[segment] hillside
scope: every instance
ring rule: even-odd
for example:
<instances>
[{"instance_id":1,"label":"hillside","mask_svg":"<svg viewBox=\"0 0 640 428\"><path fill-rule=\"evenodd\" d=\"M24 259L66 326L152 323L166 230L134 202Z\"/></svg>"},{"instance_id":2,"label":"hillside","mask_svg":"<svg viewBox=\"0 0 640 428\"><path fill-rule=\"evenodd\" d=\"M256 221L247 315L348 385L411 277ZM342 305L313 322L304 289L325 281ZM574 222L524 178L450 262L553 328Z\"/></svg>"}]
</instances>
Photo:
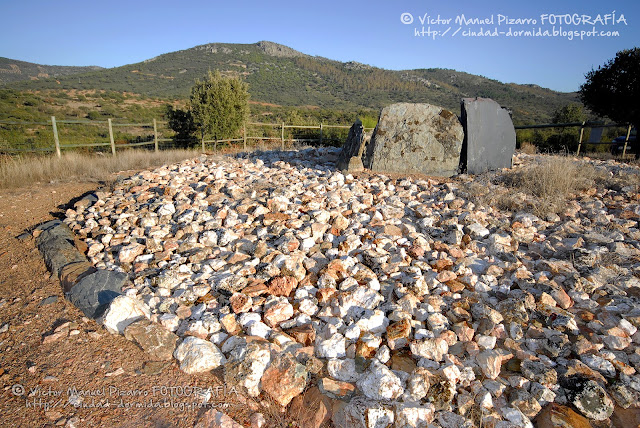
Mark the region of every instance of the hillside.
<instances>
[{"instance_id":1,"label":"hillside","mask_svg":"<svg viewBox=\"0 0 640 428\"><path fill-rule=\"evenodd\" d=\"M186 98L195 79L203 76L208 70L218 69L224 73L241 75L249 83L252 100L288 106L317 106L330 109L351 110L362 108L379 108L393 102L426 102L444 106L455 111L459 110L460 98L477 96L493 98L502 105L512 110L515 122L528 123L547 121L554 110L576 99L574 93L560 93L532 85L504 84L495 80L456 71L436 68L398 71L382 69L355 62L344 63L320 57L313 57L272 42L261 42L254 44L232 44L214 43L165 54L142 62L109 69L94 70L68 76L11 83L9 87L26 90L47 89L74 89L83 90L98 89L137 93L155 97Z\"/></svg>"},{"instance_id":2,"label":"hillside","mask_svg":"<svg viewBox=\"0 0 640 428\"><path fill-rule=\"evenodd\" d=\"M66 76L93 71L102 70L102 67L94 66L83 67L67 66L43 65L0 57L0 86L15 82L24 81L45 79L49 78L54 79L60 78Z\"/></svg>"}]
</instances>

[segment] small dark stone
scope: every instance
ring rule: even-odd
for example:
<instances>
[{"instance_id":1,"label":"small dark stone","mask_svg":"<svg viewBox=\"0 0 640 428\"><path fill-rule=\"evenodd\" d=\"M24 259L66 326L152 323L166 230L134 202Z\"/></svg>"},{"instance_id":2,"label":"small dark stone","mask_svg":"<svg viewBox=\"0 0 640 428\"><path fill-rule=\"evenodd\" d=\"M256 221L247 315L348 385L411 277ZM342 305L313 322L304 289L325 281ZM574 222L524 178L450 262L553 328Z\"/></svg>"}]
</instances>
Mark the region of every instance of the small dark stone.
<instances>
[{"instance_id":1,"label":"small dark stone","mask_svg":"<svg viewBox=\"0 0 640 428\"><path fill-rule=\"evenodd\" d=\"M25 241L31 238L33 236L28 232L24 232L22 233L15 238L19 240L21 241Z\"/></svg>"},{"instance_id":2,"label":"small dark stone","mask_svg":"<svg viewBox=\"0 0 640 428\"><path fill-rule=\"evenodd\" d=\"M39 306L44 306L55 303L58 301L58 296L54 295L52 296L50 296L42 300L39 304Z\"/></svg>"}]
</instances>

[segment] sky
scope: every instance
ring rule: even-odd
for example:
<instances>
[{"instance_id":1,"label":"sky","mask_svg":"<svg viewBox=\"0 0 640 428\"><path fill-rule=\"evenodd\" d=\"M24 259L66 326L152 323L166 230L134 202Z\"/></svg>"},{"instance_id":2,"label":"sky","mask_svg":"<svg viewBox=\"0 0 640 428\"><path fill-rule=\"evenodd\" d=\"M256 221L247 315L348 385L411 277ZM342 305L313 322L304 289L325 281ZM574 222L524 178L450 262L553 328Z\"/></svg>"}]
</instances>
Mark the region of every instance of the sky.
<instances>
[{"instance_id":1,"label":"sky","mask_svg":"<svg viewBox=\"0 0 640 428\"><path fill-rule=\"evenodd\" d=\"M105 2L60 0L56 1L0 0L0 56L47 65L93 65L115 67L138 62L166 53L208 43L251 43L267 40L286 45L304 53L342 61L356 61L387 69L447 68L479 75L505 82L534 84L564 92L576 91L584 81L584 74L614 57L617 51L640 46L640 3L636 0L501 1L430 1L325 0L321 2L264 0L206 1L131 1L113 0Z\"/></svg>"}]
</instances>

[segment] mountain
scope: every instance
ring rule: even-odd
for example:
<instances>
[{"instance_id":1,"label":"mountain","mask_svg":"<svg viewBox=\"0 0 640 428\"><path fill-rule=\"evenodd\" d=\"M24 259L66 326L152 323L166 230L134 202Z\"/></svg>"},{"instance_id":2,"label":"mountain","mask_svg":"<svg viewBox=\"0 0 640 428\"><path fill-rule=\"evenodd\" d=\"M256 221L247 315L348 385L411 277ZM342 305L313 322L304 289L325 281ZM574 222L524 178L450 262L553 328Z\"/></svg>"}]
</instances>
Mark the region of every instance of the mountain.
<instances>
[{"instance_id":1,"label":"mountain","mask_svg":"<svg viewBox=\"0 0 640 428\"><path fill-rule=\"evenodd\" d=\"M61 66L43 65L0 57L0 86L15 82L31 80L37 80L51 78L59 78L65 76L81 73L85 73L91 71L102 70L102 67L94 66L81 67L73 66Z\"/></svg>"},{"instance_id":2,"label":"mountain","mask_svg":"<svg viewBox=\"0 0 640 428\"><path fill-rule=\"evenodd\" d=\"M236 44L214 43L161 55L142 62L109 69L100 69L54 78L40 78L36 81L15 82L5 86L26 90L47 89L99 89L138 93L153 97L186 98L195 80L205 75L208 70L218 69L223 73L239 75L249 83L252 101L289 106L317 106L330 109L353 110L360 108L379 108L394 102L425 102L443 106L457 112L462 97L489 97L511 110L515 121L521 123L548 122L554 110L576 100L576 93L561 93L531 85L505 84L495 80L458 71L435 68L397 71L378 68L356 62L341 62L321 57L310 56L285 46L271 42L263 41L253 44Z\"/></svg>"}]
</instances>

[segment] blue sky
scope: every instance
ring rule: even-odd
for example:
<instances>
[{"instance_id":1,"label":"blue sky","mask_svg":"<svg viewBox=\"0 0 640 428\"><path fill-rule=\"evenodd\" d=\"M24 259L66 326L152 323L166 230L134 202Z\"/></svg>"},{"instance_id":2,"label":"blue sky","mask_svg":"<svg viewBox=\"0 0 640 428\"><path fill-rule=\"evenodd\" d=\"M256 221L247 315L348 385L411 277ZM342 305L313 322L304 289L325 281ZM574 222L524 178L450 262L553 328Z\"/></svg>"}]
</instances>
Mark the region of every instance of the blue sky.
<instances>
[{"instance_id":1,"label":"blue sky","mask_svg":"<svg viewBox=\"0 0 640 428\"><path fill-rule=\"evenodd\" d=\"M441 1L344 1L328 0L321 2L287 1L163 1L58 1L0 0L0 56L44 64L118 66L142 61L160 54L213 42L246 43L268 40L283 44L308 54L344 61L353 60L388 69L449 68L480 75L506 82L531 83L561 91L575 91L584 80L584 74L615 56L617 51L640 45L640 3L636 0L606 2L590 0L548 1L458 1L445 4ZM618 31L620 35L576 38L524 35L517 37L505 35L509 31L554 31L554 15L591 16L591 20L608 15L618 21L623 14L626 22L602 25L596 22L596 31ZM555 31L592 31L593 23L559 24L563 17L556 17ZM471 19L493 19L493 23L457 25L454 20L462 15ZM450 24L420 22L426 14L433 19L451 20ZM495 36L473 37L482 27L483 31L499 31ZM536 23L521 24L507 19L535 19ZM435 31L444 32L450 27L445 35L432 38Z\"/></svg>"}]
</instances>

